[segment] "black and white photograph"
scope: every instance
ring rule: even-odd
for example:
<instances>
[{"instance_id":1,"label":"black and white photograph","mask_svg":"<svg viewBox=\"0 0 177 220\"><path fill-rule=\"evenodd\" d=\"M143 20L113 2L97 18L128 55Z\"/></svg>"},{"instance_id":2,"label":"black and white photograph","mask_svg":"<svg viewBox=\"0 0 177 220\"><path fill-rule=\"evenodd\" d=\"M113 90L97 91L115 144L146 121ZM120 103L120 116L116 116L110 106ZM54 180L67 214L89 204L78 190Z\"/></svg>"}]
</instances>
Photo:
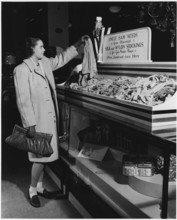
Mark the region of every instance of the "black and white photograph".
<instances>
[{"instance_id":1,"label":"black and white photograph","mask_svg":"<svg viewBox=\"0 0 177 220\"><path fill-rule=\"evenodd\" d=\"M108 219L112 218L141 219L149 218L156 219L176 219L176 144L177 110L177 90L176 19L177 1L46 1L1 1L1 210L1 219L34 219L71 219L93 218Z\"/></svg>"}]
</instances>

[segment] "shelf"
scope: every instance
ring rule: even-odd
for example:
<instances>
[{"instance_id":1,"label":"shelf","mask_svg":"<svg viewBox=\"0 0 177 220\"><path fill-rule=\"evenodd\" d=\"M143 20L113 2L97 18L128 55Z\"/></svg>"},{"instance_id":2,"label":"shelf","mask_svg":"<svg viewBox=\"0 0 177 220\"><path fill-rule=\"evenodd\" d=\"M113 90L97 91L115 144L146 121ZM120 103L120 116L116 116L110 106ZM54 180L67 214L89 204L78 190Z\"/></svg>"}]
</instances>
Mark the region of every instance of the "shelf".
<instances>
[{"instance_id":1,"label":"shelf","mask_svg":"<svg viewBox=\"0 0 177 220\"><path fill-rule=\"evenodd\" d=\"M147 196L141 194L132 189L127 183L127 177L119 175L121 163L118 161L109 161L99 162L82 158L77 157L79 151L71 150L70 149L68 158L62 158L69 166L72 171L78 176L88 185L106 202L121 216L127 218L160 218L160 214L161 210L159 205L161 201L160 199L154 198ZM75 159L75 163L71 164L69 161L70 157Z\"/></svg>"},{"instance_id":2,"label":"shelf","mask_svg":"<svg viewBox=\"0 0 177 220\"><path fill-rule=\"evenodd\" d=\"M125 62L127 63L116 64L114 63L110 64L104 63L98 64L98 70L100 75L115 75L113 76L123 75L135 77L136 76L149 76L155 74L159 75L164 74L174 78L175 80L176 78L176 69L177 63L175 62L148 62L150 63L144 62L136 62L138 63L132 62Z\"/></svg>"},{"instance_id":3,"label":"shelf","mask_svg":"<svg viewBox=\"0 0 177 220\"><path fill-rule=\"evenodd\" d=\"M169 70L169 69L173 70L176 69L177 65L177 62L125 62L123 63L118 64L114 63L102 63L98 64L98 68L102 67L117 68L115 69L120 68L135 68L142 69L146 68L151 69L161 69L165 70L163 69Z\"/></svg>"}]
</instances>

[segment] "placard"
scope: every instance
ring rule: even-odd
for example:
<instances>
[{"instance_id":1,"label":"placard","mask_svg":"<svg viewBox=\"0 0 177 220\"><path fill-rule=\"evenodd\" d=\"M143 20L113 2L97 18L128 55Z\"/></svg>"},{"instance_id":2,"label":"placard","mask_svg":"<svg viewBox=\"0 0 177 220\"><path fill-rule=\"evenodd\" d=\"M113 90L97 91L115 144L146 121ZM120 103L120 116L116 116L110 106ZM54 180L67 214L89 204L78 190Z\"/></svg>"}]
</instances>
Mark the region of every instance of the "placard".
<instances>
[{"instance_id":1,"label":"placard","mask_svg":"<svg viewBox=\"0 0 177 220\"><path fill-rule=\"evenodd\" d=\"M84 145L80 151L78 155L78 157L87 158L85 159L90 159L98 161L102 161L105 156L107 152L109 147L107 146L96 145L94 144L84 143Z\"/></svg>"},{"instance_id":2,"label":"placard","mask_svg":"<svg viewBox=\"0 0 177 220\"><path fill-rule=\"evenodd\" d=\"M105 35L104 39L103 48L103 63L110 63L131 62L147 62L151 61L151 30L148 26L144 28L136 29L117 33L108 35Z\"/></svg>"}]
</instances>

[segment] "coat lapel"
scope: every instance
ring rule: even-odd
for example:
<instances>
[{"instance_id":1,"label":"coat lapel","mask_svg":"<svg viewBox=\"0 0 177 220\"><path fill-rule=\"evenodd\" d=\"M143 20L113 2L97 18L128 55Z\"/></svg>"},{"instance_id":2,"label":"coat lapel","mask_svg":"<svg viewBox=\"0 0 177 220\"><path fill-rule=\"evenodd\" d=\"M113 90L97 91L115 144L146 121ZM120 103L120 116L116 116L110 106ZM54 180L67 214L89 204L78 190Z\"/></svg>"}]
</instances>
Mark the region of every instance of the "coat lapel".
<instances>
[{"instance_id":1,"label":"coat lapel","mask_svg":"<svg viewBox=\"0 0 177 220\"><path fill-rule=\"evenodd\" d=\"M42 59L41 62L42 63L45 76L42 75L35 67L30 58L24 60L23 61L28 67L30 71L40 75L41 76L46 80L46 77L51 87L55 94L55 83L52 71L50 69L47 62L45 62L45 59Z\"/></svg>"},{"instance_id":2,"label":"coat lapel","mask_svg":"<svg viewBox=\"0 0 177 220\"><path fill-rule=\"evenodd\" d=\"M41 76L42 76L46 81L45 76L42 75L38 68L35 68L34 64L33 63L30 58L26 59L22 61L27 65L31 72L33 72Z\"/></svg>"},{"instance_id":3,"label":"coat lapel","mask_svg":"<svg viewBox=\"0 0 177 220\"><path fill-rule=\"evenodd\" d=\"M49 67L47 62L45 62L45 59L42 59L41 61L43 66L44 72L46 76L46 78L47 78L50 85L54 92L55 92L55 83L53 74L50 68L51 67Z\"/></svg>"}]
</instances>

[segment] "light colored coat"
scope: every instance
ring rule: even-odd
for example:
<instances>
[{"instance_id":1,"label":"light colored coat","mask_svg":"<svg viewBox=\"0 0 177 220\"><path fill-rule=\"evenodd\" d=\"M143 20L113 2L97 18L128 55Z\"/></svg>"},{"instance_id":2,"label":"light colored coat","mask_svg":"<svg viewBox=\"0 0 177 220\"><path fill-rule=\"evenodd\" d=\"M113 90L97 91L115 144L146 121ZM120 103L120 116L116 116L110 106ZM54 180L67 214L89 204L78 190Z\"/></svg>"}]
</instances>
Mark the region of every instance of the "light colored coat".
<instances>
[{"instance_id":1,"label":"light colored coat","mask_svg":"<svg viewBox=\"0 0 177 220\"><path fill-rule=\"evenodd\" d=\"M19 110L23 126L25 128L35 125L36 131L41 132L53 134L51 145L54 151L54 153L49 157L40 157L37 155L32 153L28 153L30 161L35 162L51 162L58 159L59 154L58 151L58 134L57 130L59 121L58 122L59 116L57 98L55 82L54 80L53 71L61 67L78 55L78 53L75 47L72 46L59 55L54 58L48 58L44 56L41 61L41 65L44 71L44 76L40 68L36 67L30 58L23 61L23 63L17 66L14 70L14 81L16 94L16 98L18 109Z\"/></svg>"}]
</instances>

